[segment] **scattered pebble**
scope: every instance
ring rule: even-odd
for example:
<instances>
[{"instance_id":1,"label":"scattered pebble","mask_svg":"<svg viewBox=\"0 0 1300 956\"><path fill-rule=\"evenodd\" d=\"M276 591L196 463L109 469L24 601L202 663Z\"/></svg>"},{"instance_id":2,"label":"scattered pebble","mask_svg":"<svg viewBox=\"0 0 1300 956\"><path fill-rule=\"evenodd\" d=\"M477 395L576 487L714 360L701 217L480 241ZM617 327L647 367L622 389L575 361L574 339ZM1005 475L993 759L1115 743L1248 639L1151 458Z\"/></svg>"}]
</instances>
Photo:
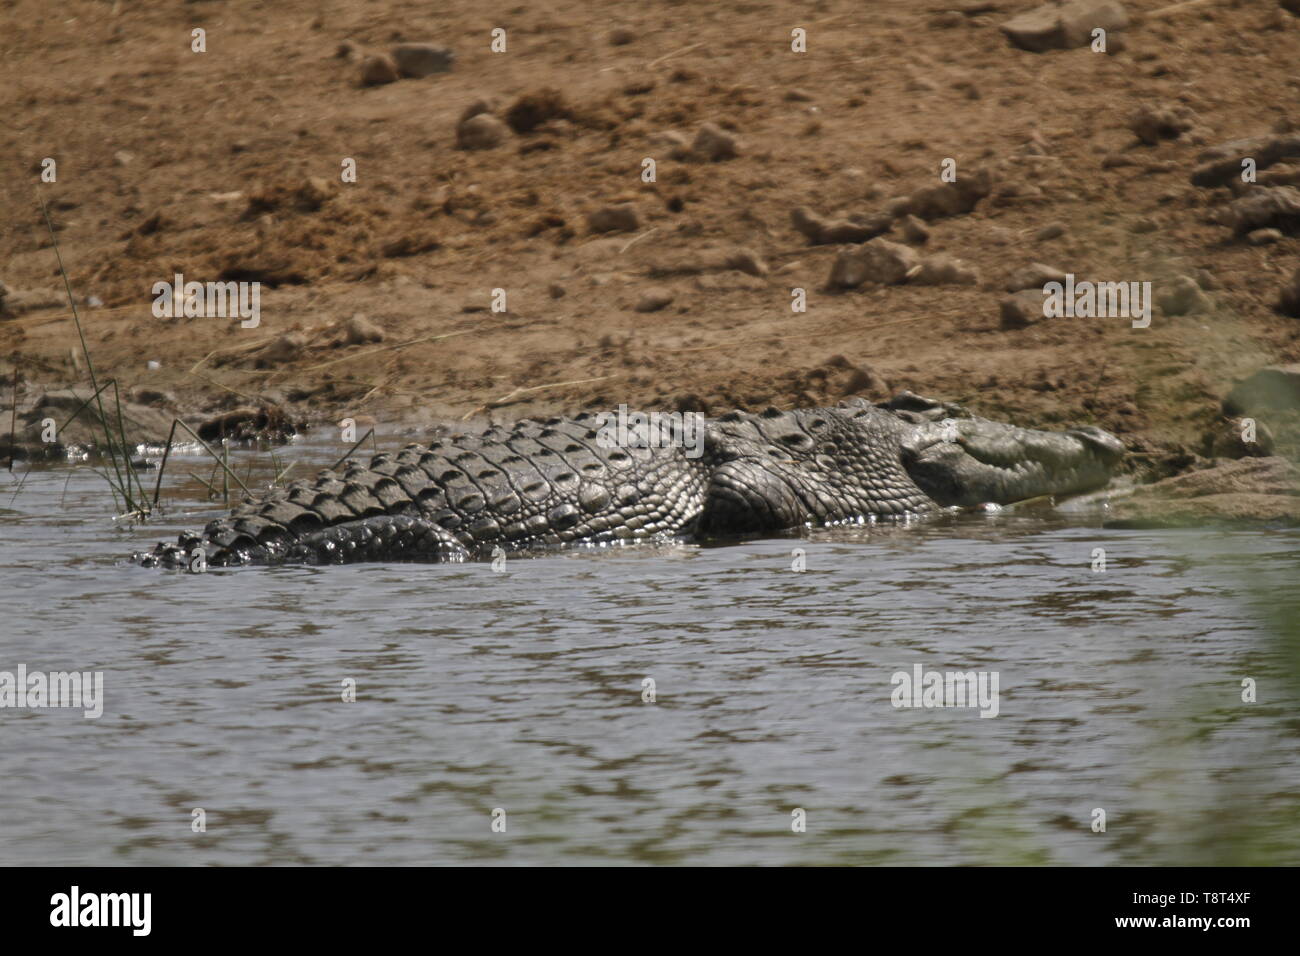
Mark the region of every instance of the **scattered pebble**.
<instances>
[{"instance_id":1,"label":"scattered pebble","mask_svg":"<svg viewBox=\"0 0 1300 956\"><path fill-rule=\"evenodd\" d=\"M1238 236L1244 236L1259 229L1276 228L1287 234L1300 232L1300 191L1293 187L1267 187L1257 186L1251 188L1247 194L1231 203L1224 218Z\"/></svg>"},{"instance_id":2,"label":"scattered pebble","mask_svg":"<svg viewBox=\"0 0 1300 956\"><path fill-rule=\"evenodd\" d=\"M925 258L919 269L915 269L909 277L911 282L922 285L977 285L980 277L976 270L960 260L945 254L941 254Z\"/></svg>"},{"instance_id":3,"label":"scattered pebble","mask_svg":"<svg viewBox=\"0 0 1300 956\"><path fill-rule=\"evenodd\" d=\"M621 231L636 231L640 225L640 217L635 207L629 203L604 206L587 214L587 223L589 231L593 233L603 233Z\"/></svg>"},{"instance_id":4,"label":"scattered pebble","mask_svg":"<svg viewBox=\"0 0 1300 956\"><path fill-rule=\"evenodd\" d=\"M675 299L672 292L663 288L654 288L645 291L641 296L635 307L635 311L642 313L656 312L665 308Z\"/></svg>"},{"instance_id":5,"label":"scattered pebble","mask_svg":"<svg viewBox=\"0 0 1300 956\"><path fill-rule=\"evenodd\" d=\"M1122 5L1114 0L1070 0L1064 3L1050 3L1017 15L1001 25L1001 29L1013 45L1032 52L1044 52L1056 49L1069 49L1090 45L1092 41L1092 30L1099 27L1105 29L1108 35L1127 26L1128 18Z\"/></svg>"},{"instance_id":6,"label":"scattered pebble","mask_svg":"<svg viewBox=\"0 0 1300 956\"><path fill-rule=\"evenodd\" d=\"M1212 302L1192 277L1184 275L1177 277L1156 296L1157 303L1165 315L1174 316L1202 313L1212 309Z\"/></svg>"},{"instance_id":7,"label":"scattered pebble","mask_svg":"<svg viewBox=\"0 0 1300 956\"><path fill-rule=\"evenodd\" d=\"M1243 159L1250 158L1256 162L1258 170L1262 171L1287 158L1300 156L1300 133L1280 132L1276 135L1258 136L1225 143L1203 151L1197 158L1199 163L1191 175L1191 184L1202 187L1215 187L1239 181ZM1261 174L1258 181L1264 185L1283 185L1283 183L1265 183L1265 176Z\"/></svg>"},{"instance_id":8,"label":"scattered pebble","mask_svg":"<svg viewBox=\"0 0 1300 956\"><path fill-rule=\"evenodd\" d=\"M382 342L385 338L385 332L361 313L357 313L338 324L337 329L339 336L336 344L347 345L356 345Z\"/></svg>"},{"instance_id":9,"label":"scattered pebble","mask_svg":"<svg viewBox=\"0 0 1300 956\"><path fill-rule=\"evenodd\" d=\"M904 281L922 266L921 257L908 246L877 237L861 245L841 250L833 263L828 283L833 288L855 288L865 283L896 284Z\"/></svg>"},{"instance_id":10,"label":"scattered pebble","mask_svg":"<svg viewBox=\"0 0 1300 956\"><path fill-rule=\"evenodd\" d=\"M893 218L884 214L866 222L856 222L846 219L826 220L804 207L798 207L791 211L791 221L794 228L806 237L812 245L861 243L889 231Z\"/></svg>"},{"instance_id":11,"label":"scattered pebble","mask_svg":"<svg viewBox=\"0 0 1300 956\"><path fill-rule=\"evenodd\" d=\"M543 124L556 119L567 119L574 115L562 93L552 88L543 88L520 96L506 111L505 122L517 133L522 134L531 133Z\"/></svg>"},{"instance_id":12,"label":"scattered pebble","mask_svg":"<svg viewBox=\"0 0 1300 956\"><path fill-rule=\"evenodd\" d=\"M478 112L471 115L459 123L456 130L457 147L467 150L480 150L494 148L501 145L510 135L510 130L504 122L487 112Z\"/></svg>"},{"instance_id":13,"label":"scattered pebble","mask_svg":"<svg viewBox=\"0 0 1300 956\"><path fill-rule=\"evenodd\" d=\"M359 67L359 85L363 87L382 85L396 82L399 78L396 65L390 56L382 54L371 54L364 57Z\"/></svg>"},{"instance_id":14,"label":"scattered pebble","mask_svg":"<svg viewBox=\"0 0 1300 956\"><path fill-rule=\"evenodd\" d=\"M1245 423L1239 416L1222 420L1205 435L1205 449L1209 457L1216 458L1240 459L1254 457L1266 457L1273 454L1275 444L1273 435L1263 422L1256 421L1254 425L1254 441L1244 441Z\"/></svg>"},{"instance_id":15,"label":"scattered pebble","mask_svg":"<svg viewBox=\"0 0 1300 956\"><path fill-rule=\"evenodd\" d=\"M1150 146L1158 144L1162 139L1176 139L1193 129L1196 124L1196 114L1189 108L1182 105L1171 107L1157 107L1148 105L1141 108L1129 121L1129 127L1142 143Z\"/></svg>"},{"instance_id":16,"label":"scattered pebble","mask_svg":"<svg viewBox=\"0 0 1300 956\"><path fill-rule=\"evenodd\" d=\"M1249 415L1254 412L1281 409L1292 409L1300 404L1300 362L1295 364L1263 366L1235 386L1223 400L1222 408L1226 416Z\"/></svg>"},{"instance_id":17,"label":"scattered pebble","mask_svg":"<svg viewBox=\"0 0 1300 956\"><path fill-rule=\"evenodd\" d=\"M962 215L973 210L979 201L989 195L992 189L993 177L988 169L959 170L955 183L939 183L919 189L909 196L891 201L885 210L891 215L897 217L912 214L928 222L938 219Z\"/></svg>"},{"instance_id":18,"label":"scattered pebble","mask_svg":"<svg viewBox=\"0 0 1300 956\"><path fill-rule=\"evenodd\" d=\"M723 260L723 268L732 269L757 277L766 277L769 272L768 266L755 252L746 248L739 248L726 254Z\"/></svg>"},{"instance_id":19,"label":"scattered pebble","mask_svg":"<svg viewBox=\"0 0 1300 956\"><path fill-rule=\"evenodd\" d=\"M1000 303L1000 326L1005 330L1026 328L1044 319L1043 300L1042 292L1030 291L1020 291L1002 299Z\"/></svg>"},{"instance_id":20,"label":"scattered pebble","mask_svg":"<svg viewBox=\"0 0 1300 956\"><path fill-rule=\"evenodd\" d=\"M390 52L391 58L400 77L417 78L452 70L455 58L454 52L449 48L427 43L404 43L393 46Z\"/></svg>"},{"instance_id":21,"label":"scattered pebble","mask_svg":"<svg viewBox=\"0 0 1300 956\"><path fill-rule=\"evenodd\" d=\"M712 122L705 122L699 128L692 144L692 154L701 161L716 162L735 158L738 154L737 142L733 135Z\"/></svg>"},{"instance_id":22,"label":"scattered pebble","mask_svg":"<svg viewBox=\"0 0 1300 956\"><path fill-rule=\"evenodd\" d=\"M1006 284L1006 291L1013 293L1023 290L1033 289L1041 291L1048 282L1056 282L1065 283L1067 277L1065 272L1055 267L1038 262L1034 262L1012 273Z\"/></svg>"},{"instance_id":23,"label":"scattered pebble","mask_svg":"<svg viewBox=\"0 0 1300 956\"><path fill-rule=\"evenodd\" d=\"M914 215L908 214L899 223L899 231L904 241L916 245L923 245L929 240L931 233L924 221Z\"/></svg>"}]
</instances>

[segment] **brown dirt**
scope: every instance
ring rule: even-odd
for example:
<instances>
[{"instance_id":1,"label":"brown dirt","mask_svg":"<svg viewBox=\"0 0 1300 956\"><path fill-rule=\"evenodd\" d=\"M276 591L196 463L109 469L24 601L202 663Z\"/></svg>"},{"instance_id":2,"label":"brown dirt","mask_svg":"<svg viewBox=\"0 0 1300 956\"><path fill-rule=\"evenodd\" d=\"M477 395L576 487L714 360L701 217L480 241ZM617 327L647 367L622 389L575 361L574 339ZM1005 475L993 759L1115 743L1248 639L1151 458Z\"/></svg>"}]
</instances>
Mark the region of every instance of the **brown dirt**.
<instances>
[{"instance_id":1,"label":"brown dirt","mask_svg":"<svg viewBox=\"0 0 1300 956\"><path fill-rule=\"evenodd\" d=\"M61 284L36 198L46 197L74 289L105 304L81 310L96 367L130 387L167 391L187 412L215 411L262 397L289 402L316 420L428 421L486 412L501 419L615 404L717 410L834 401L847 391L913 390L1026 424L1095 422L1167 461L1200 444L1231 384L1263 363L1300 360L1300 323L1273 310L1278 290L1297 265L1300 238L1253 247L1207 219L1229 191L1196 189L1187 180L1202 146L1290 126L1300 90L1300 22L1271 0L1207 2L1151 18L1166 3L1132 1L1124 53L1014 50L996 26L1033 2L944 0L675 3L547 3L490 11L479 3L248 2L144 4L18 0L1 41L3 281L13 290L57 290ZM944 157L962 169L997 169L996 193L966 215L935 221L925 253L951 253L980 270L978 286L887 286L834 294L824 290L836 246L810 247L789 221L796 205L830 218L878 215L890 199L936 183ZM1143 331L1123 319L1056 319L1013 331L998 326L1005 276L1035 260L1099 280L1160 282L1204 269L1218 281L1210 314L1155 318ZM0 320L0 382L17 362L28 401L45 387L85 380L69 355L77 337L65 306ZM149 290L178 271L189 279L262 278L261 327L221 318L155 319ZM357 63L334 55L342 40L380 51L399 40L446 43L458 53L452 72L360 89ZM524 129L493 150L456 149L456 121L479 98ZM718 163L675 159L658 134L675 129L690 143L702 122L714 122L739 138L739 156ZM1146 104L1194 110L1195 136L1138 146L1127 120ZM625 201L639 212L637 232L590 234L585 213ZM360 311L385 332L382 344L338 344L334 326ZM688 269L744 248L756 253L770 273ZM658 312L634 309L648 288L666 288L674 300ZM298 331L305 345L259 356L256 344ZM39 161L57 158L58 182L38 185ZM790 52L792 28L808 29L808 53ZM642 158L658 160L658 183L641 182ZM490 52L492 28L507 29L507 53ZM494 288L507 290L508 313L488 311ZM208 53L190 52L192 28L206 29ZM793 287L807 289L808 312L791 312ZM344 157L357 160L357 183L339 181ZM1040 242L1034 233L1059 221L1065 236ZM610 43L612 28L630 27L630 43Z\"/></svg>"}]
</instances>

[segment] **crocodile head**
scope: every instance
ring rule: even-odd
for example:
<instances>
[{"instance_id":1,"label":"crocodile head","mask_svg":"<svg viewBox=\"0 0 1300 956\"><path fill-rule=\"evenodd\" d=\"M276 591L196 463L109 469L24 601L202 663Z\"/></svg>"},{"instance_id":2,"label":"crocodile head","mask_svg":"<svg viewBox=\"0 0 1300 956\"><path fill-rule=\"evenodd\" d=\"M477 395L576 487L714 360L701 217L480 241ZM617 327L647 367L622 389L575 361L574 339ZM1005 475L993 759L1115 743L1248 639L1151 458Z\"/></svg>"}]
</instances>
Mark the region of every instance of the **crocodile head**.
<instances>
[{"instance_id":1,"label":"crocodile head","mask_svg":"<svg viewBox=\"0 0 1300 956\"><path fill-rule=\"evenodd\" d=\"M902 442L902 463L915 483L939 505L968 507L988 503L1006 504L1046 495L1067 495L1090 491L1106 486L1126 451L1117 437L1095 426L1082 426L1059 432L1033 430L976 418L945 417L935 421L933 412L913 413L894 411L915 426Z\"/></svg>"}]
</instances>

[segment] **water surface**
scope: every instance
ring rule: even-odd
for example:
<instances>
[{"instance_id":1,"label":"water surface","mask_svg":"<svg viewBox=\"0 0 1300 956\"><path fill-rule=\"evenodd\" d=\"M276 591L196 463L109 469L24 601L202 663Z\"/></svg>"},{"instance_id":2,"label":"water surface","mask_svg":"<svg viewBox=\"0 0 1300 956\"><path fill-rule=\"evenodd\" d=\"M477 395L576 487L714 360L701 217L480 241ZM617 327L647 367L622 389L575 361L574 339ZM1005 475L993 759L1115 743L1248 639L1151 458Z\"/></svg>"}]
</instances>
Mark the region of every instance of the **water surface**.
<instances>
[{"instance_id":1,"label":"water surface","mask_svg":"<svg viewBox=\"0 0 1300 956\"><path fill-rule=\"evenodd\" d=\"M106 483L85 466L16 472L0 483L0 669L103 671L104 716L93 721L72 710L0 710L0 864L979 864L1300 863L1300 730L1295 645L1282 634L1295 619L1300 542L1297 532L1102 531L1098 514L965 516L906 527L848 529L705 548L679 544L582 551L491 565L387 565L168 573L131 566L125 556L219 513L184 470L208 476L211 463L184 456L167 469L172 514L130 531L114 527ZM891 675L922 668L998 673L999 716L968 709L895 709ZM335 449L305 443L284 455L319 464L338 456ZM244 452L236 466L266 481L268 454ZM1257 681L1258 702L1241 701L1243 677ZM206 811L206 833L191 831L193 809ZM806 833L791 832L796 807L806 813ZM491 830L495 808L505 810L506 833ZM1092 831L1095 808L1106 810L1106 832ZM1094 548L1105 549L1106 571L1094 572ZM355 680L357 701L341 700L346 679ZM655 681L655 703L643 701L644 679Z\"/></svg>"}]
</instances>

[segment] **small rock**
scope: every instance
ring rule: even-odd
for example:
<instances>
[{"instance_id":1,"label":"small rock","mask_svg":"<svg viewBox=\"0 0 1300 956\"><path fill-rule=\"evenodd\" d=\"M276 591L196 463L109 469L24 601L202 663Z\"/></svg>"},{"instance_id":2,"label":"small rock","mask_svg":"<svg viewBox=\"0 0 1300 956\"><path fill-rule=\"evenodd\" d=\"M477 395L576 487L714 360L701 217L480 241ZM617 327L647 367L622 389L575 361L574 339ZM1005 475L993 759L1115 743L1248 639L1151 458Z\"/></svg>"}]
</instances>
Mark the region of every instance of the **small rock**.
<instances>
[{"instance_id":1,"label":"small rock","mask_svg":"<svg viewBox=\"0 0 1300 956\"><path fill-rule=\"evenodd\" d=\"M784 94L783 99L788 102L809 102L813 100L813 96L805 90L795 88L789 90Z\"/></svg>"},{"instance_id":2,"label":"small rock","mask_svg":"<svg viewBox=\"0 0 1300 956\"><path fill-rule=\"evenodd\" d=\"M992 189L992 174L986 169L959 171L956 181L951 183L938 183L918 190L907 197L891 201L887 206L887 213L896 217L912 214L928 222L943 218L965 214L973 210L979 201L989 195Z\"/></svg>"},{"instance_id":3,"label":"small rock","mask_svg":"<svg viewBox=\"0 0 1300 956\"><path fill-rule=\"evenodd\" d=\"M1136 234L1150 234L1158 231L1160 227L1157 221L1150 217L1142 217L1133 221L1130 225L1130 230Z\"/></svg>"},{"instance_id":4,"label":"small rock","mask_svg":"<svg viewBox=\"0 0 1300 956\"><path fill-rule=\"evenodd\" d=\"M554 88L544 88L521 95L506 111L505 119L507 123L516 133L523 134L531 133L544 123L552 120L572 118L573 112L562 93Z\"/></svg>"},{"instance_id":5,"label":"small rock","mask_svg":"<svg viewBox=\"0 0 1300 956\"><path fill-rule=\"evenodd\" d=\"M892 220L887 216L882 216L861 224L847 219L829 220L821 218L804 207L798 207L791 211L791 221L794 228L805 236L812 245L861 243L889 231Z\"/></svg>"},{"instance_id":6,"label":"small rock","mask_svg":"<svg viewBox=\"0 0 1300 956\"><path fill-rule=\"evenodd\" d=\"M1041 292L1029 291L1020 291L1002 299L1000 303L1000 325L1002 329L1009 330L1026 328L1044 319L1044 299Z\"/></svg>"},{"instance_id":7,"label":"small rock","mask_svg":"<svg viewBox=\"0 0 1300 956\"><path fill-rule=\"evenodd\" d=\"M1300 364L1266 366L1259 369L1246 379L1235 386L1223 402L1223 410L1226 416L1249 414L1256 409L1300 409Z\"/></svg>"},{"instance_id":8,"label":"small rock","mask_svg":"<svg viewBox=\"0 0 1300 956\"><path fill-rule=\"evenodd\" d=\"M339 344L348 345L368 344L382 342L386 336L383 331L363 314L357 313L337 326L340 333Z\"/></svg>"},{"instance_id":9,"label":"small rock","mask_svg":"<svg viewBox=\"0 0 1300 956\"><path fill-rule=\"evenodd\" d=\"M914 215L908 214L899 222L899 231L904 241L916 245L923 245L929 240L931 233L924 221Z\"/></svg>"},{"instance_id":10,"label":"small rock","mask_svg":"<svg viewBox=\"0 0 1300 956\"><path fill-rule=\"evenodd\" d=\"M483 97L479 97L468 105L461 113L458 122L458 126L466 122L475 116L481 114L493 112L493 103L487 98Z\"/></svg>"},{"instance_id":11,"label":"small rock","mask_svg":"<svg viewBox=\"0 0 1300 956\"><path fill-rule=\"evenodd\" d=\"M1018 291L1032 289L1041 291L1048 282L1055 282L1066 283L1067 276L1065 272L1057 268L1038 262L1034 262L1029 265L1018 270L1009 277L1006 286L1006 290L1013 293Z\"/></svg>"},{"instance_id":12,"label":"small rock","mask_svg":"<svg viewBox=\"0 0 1300 956\"><path fill-rule=\"evenodd\" d=\"M639 228L640 220L636 209L630 202L602 207L587 214L587 223L589 231L593 233L602 233L620 231L634 231Z\"/></svg>"},{"instance_id":13,"label":"small rock","mask_svg":"<svg viewBox=\"0 0 1300 956\"><path fill-rule=\"evenodd\" d=\"M380 54L371 54L364 57L359 67L359 85L365 87L395 83L399 78L396 65L390 56Z\"/></svg>"},{"instance_id":14,"label":"small rock","mask_svg":"<svg viewBox=\"0 0 1300 956\"><path fill-rule=\"evenodd\" d=\"M1208 456L1214 458L1239 459L1253 457L1266 457L1273 454L1275 443L1271 431L1261 422L1238 417L1227 419L1211 430L1205 437L1205 445ZM1246 440L1253 431L1253 441Z\"/></svg>"},{"instance_id":15,"label":"small rock","mask_svg":"<svg viewBox=\"0 0 1300 956\"><path fill-rule=\"evenodd\" d=\"M867 282L894 284L903 282L922 265L919 255L909 247L877 237L859 246L841 250L833 264L829 279L829 285L834 288L855 288Z\"/></svg>"},{"instance_id":16,"label":"small rock","mask_svg":"<svg viewBox=\"0 0 1300 956\"><path fill-rule=\"evenodd\" d=\"M128 151L122 150L114 152L114 160L117 165L122 166L127 166L133 161L134 155Z\"/></svg>"},{"instance_id":17,"label":"small rock","mask_svg":"<svg viewBox=\"0 0 1300 956\"><path fill-rule=\"evenodd\" d=\"M672 303L674 296L672 292L663 288L655 288L644 291L635 307L635 311L642 313L656 312L665 308Z\"/></svg>"},{"instance_id":18,"label":"small rock","mask_svg":"<svg viewBox=\"0 0 1300 956\"><path fill-rule=\"evenodd\" d=\"M633 43L636 38L636 33L631 29L624 27L618 27L611 30L608 35L608 42L614 46L618 46L627 45Z\"/></svg>"},{"instance_id":19,"label":"small rock","mask_svg":"<svg viewBox=\"0 0 1300 956\"><path fill-rule=\"evenodd\" d=\"M1063 223L1056 222L1047 225L1038 230L1034 236L1035 241L1043 242L1058 238L1062 236L1067 232L1066 227Z\"/></svg>"},{"instance_id":20,"label":"small rock","mask_svg":"<svg viewBox=\"0 0 1300 956\"><path fill-rule=\"evenodd\" d=\"M456 132L458 148L466 150L479 150L495 148L503 143L510 134L510 130L504 122L489 113L481 112L472 115L458 124Z\"/></svg>"},{"instance_id":21,"label":"small rock","mask_svg":"<svg viewBox=\"0 0 1300 956\"><path fill-rule=\"evenodd\" d=\"M1239 460L1221 462L1212 467L1189 472L1136 488L1127 496L1112 495L1109 503L1110 515L1102 526L1125 528L1174 527L1202 527L1208 525L1239 525L1263 522L1272 525L1294 525L1300 523L1300 497L1295 494L1300 472L1296 465L1280 457L1252 457Z\"/></svg>"},{"instance_id":22,"label":"small rock","mask_svg":"<svg viewBox=\"0 0 1300 956\"><path fill-rule=\"evenodd\" d=\"M1176 316L1206 312L1212 307L1212 303L1192 276L1177 276L1170 285L1157 294L1156 300L1165 315Z\"/></svg>"},{"instance_id":23,"label":"small rock","mask_svg":"<svg viewBox=\"0 0 1300 956\"><path fill-rule=\"evenodd\" d=\"M745 248L738 248L726 254L723 263L724 268L736 270L757 277L766 277L769 273L768 265L753 251Z\"/></svg>"},{"instance_id":24,"label":"small rock","mask_svg":"<svg viewBox=\"0 0 1300 956\"><path fill-rule=\"evenodd\" d=\"M559 299L564 297L568 293L564 286L558 283L550 283L548 287L548 293L552 299Z\"/></svg>"},{"instance_id":25,"label":"small rock","mask_svg":"<svg viewBox=\"0 0 1300 956\"><path fill-rule=\"evenodd\" d=\"M1156 145L1162 139L1175 139L1194 128L1196 116L1187 106L1178 106L1170 108L1156 107L1148 105L1141 108L1129 121L1129 127L1145 145Z\"/></svg>"},{"instance_id":26,"label":"small rock","mask_svg":"<svg viewBox=\"0 0 1300 956\"><path fill-rule=\"evenodd\" d=\"M1300 231L1300 191L1293 187L1278 187L1252 187L1245 196L1233 201L1226 212L1224 219L1237 236L1243 236L1262 228L1276 228L1288 235Z\"/></svg>"},{"instance_id":27,"label":"small rock","mask_svg":"<svg viewBox=\"0 0 1300 956\"><path fill-rule=\"evenodd\" d=\"M711 122L705 122L700 126L692 145L692 153L698 160L714 162L735 158L738 152L736 139L732 134Z\"/></svg>"},{"instance_id":28,"label":"small rock","mask_svg":"<svg viewBox=\"0 0 1300 956\"><path fill-rule=\"evenodd\" d=\"M1266 228L1254 230L1247 234L1246 238L1248 243L1252 245L1259 246L1271 244L1281 241L1284 237L1280 230L1273 228Z\"/></svg>"},{"instance_id":29,"label":"small rock","mask_svg":"<svg viewBox=\"0 0 1300 956\"><path fill-rule=\"evenodd\" d=\"M404 43L393 46L390 51L391 58L399 74L404 77L417 78L451 70L454 64L455 54L450 48L424 43Z\"/></svg>"},{"instance_id":30,"label":"small rock","mask_svg":"<svg viewBox=\"0 0 1300 956\"><path fill-rule=\"evenodd\" d=\"M1292 157L1300 157L1300 134L1281 132L1277 135L1268 135L1233 141L1205 150L1197 157L1199 164L1191 175L1191 184L1202 187L1220 186L1239 181L1243 169L1242 160L1249 158L1255 162L1257 170L1264 170L1284 159ZM1281 185L1285 183L1266 183L1264 175L1259 175L1259 183L1266 185Z\"/></svg>"},{"instance_id":31,"label":"small rock","mask_svg":"<svg viewBox=\"0 0 1300 956\"><path fill-rule=\"evenodd\" d=\"M1089 45L1092 41L1092 32L1096 27L1106 30L1108 35L1127 26L1128 19L1122 5L1114 0L1073 0L1065 3L1044 5L1016 16L1002 25L1001 29L1013 45L1032 52L1043 52L1054 49L1069 49Z\"/></svg>"},{"instance_id":32,"label":"small rock","mask_svg":"<svg viewBox=\"0 0 1300 956\"><path fill-rule=\"evenodd\" d=\"M979 280L978 272L960 260L945 254L941 254L924 258L919 270L910 277L911 282L921 285L976 285Z\"/></svg>"}]
</instances>

